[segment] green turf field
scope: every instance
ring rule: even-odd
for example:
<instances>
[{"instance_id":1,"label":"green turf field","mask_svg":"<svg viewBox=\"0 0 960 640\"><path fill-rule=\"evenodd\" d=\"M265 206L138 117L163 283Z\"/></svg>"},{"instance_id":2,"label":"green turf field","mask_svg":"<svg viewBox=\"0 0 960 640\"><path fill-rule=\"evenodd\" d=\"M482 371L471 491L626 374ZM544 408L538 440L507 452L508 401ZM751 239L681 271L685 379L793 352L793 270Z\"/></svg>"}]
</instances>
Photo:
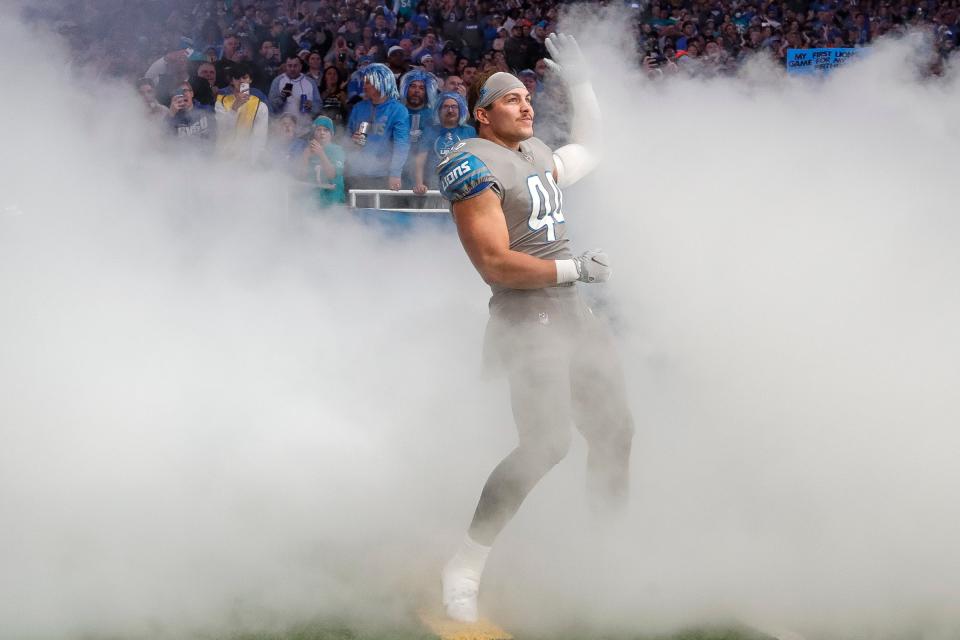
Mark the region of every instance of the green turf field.
<instances>
[{"instance_id":1,"label":"green turf field","mask_svg":"<svg viewBox=\"0 0 960 640\"><path fill-rule=\"evenodd\" d=\"M427 631L414 628L403 630L372 629L364 631L360 631L345 625L312 624L295 627L283 632L267 633L243 634L218 637L214 640L435 640L437 637ZM633 635L628 633L598 635L586 629L570 629L560 634L543 635L524 633L514 633L515 640L771 640L770 637L743 627L736 627L704 629L692 629L668 636Z\"/></svg>"}]
</instances>

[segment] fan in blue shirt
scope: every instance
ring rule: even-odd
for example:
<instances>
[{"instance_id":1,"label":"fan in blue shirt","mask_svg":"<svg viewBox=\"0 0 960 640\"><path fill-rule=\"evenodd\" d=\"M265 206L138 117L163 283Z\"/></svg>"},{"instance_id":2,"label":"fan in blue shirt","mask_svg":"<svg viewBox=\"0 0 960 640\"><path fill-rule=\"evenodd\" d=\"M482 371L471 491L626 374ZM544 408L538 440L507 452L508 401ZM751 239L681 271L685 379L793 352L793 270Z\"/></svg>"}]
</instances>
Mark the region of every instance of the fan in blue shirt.
<instances>
[{"instance_id":1,"label":"fan in blue shirt","mask_svg":"<svg viewBox=\"0 0 960 640\"><path fill-rule=\"evenodd\" d=\"M456 91L440 94L435 111L434 123L424 132L415 162L415 181L414 192L422 195L429 189L437 189L437 177L434 168L459 141L477 136L473 126L465 124L468 115L468 109L465 98ZM425 175L427 166L431 170Z\"/></svg>"},{"instance_id":2,"label":"fan in blue shirt","mask_svg":"<svg viewBox=\"0 0 960 640\"><path fill-rule=\"evenodd\" d=\"M364 69L363 78L365 99L355 105L350 114L348 124L354 143L348 157L348 168L349 188L399 189L401 184L401 172L409 151L409 114L406 107L400 102L396 80L391 70L381 63L372 63ZM361 123L365 123L366 133L360 133Z\"/></svg>"},{"instance_id":3,"label":"fan in blue shirt","mask_svg":"<svg viewBox=\"0 0 960 640\"><path fill-rule=\"evenodd\" d=\"M413 69L402 76L400 80L400 94L401 100L408 110L410 119L410 148L407 162L403 170L403 183L408 184L414 183L415 159L419 151L419 144L424 130L433 123L436 103L439 94L437 78L432 74L421 69Z\"/></svg>"}]
</instances>

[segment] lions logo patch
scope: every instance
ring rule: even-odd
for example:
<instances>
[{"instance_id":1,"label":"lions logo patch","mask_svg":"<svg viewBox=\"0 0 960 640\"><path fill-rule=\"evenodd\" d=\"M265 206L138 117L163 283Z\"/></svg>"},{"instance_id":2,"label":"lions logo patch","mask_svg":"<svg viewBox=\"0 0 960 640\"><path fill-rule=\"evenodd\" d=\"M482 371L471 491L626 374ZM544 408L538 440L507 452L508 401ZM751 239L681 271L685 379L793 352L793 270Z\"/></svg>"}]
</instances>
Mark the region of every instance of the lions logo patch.
<instances>
[{"instance_id":1,"label":"lions logo patch","mask_svg":"<svg viewBox=\"0 0 960 640\"><path fill-rule=\"evenodd\" d=\"M461 200L477 193L485 187L492 183L492 175L484 163L477 157L469 153L455 154L456 147L455 145L448 153L444 161L438 165L439 187L444 196L453 201Z\"/></svg>"}]
</instances>

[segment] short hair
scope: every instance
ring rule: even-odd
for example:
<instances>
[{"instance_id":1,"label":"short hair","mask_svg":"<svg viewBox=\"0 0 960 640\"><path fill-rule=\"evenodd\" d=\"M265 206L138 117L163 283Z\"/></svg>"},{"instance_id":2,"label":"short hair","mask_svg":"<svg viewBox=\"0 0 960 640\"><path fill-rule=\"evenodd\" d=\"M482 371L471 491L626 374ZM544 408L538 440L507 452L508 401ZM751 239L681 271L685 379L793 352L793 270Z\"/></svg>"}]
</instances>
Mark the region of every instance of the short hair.
<instances>
[{"instance_id":1,"label":"short hair","mask_svg":"<svg viewBox=\"0 0 960 640\"><path fill-rule=\"evenodd\" d=\"M250 66L244 62L236 64L229 68L229 77L232 79L240 79L251 74Z\"/></svg>"},{"instance_id":2,"label":"short hair","mask_svg":"<svg viewBox=\"0 0 960 640\"><path fill-rule=\"evenodd\" d=\"M470 114L472 117L476 109L476 105L479 101L479 94L484 85L491 76L498 72L498 70L492 69L478 74L469 88L467 96Z\"/></svg>"}]
</instances>

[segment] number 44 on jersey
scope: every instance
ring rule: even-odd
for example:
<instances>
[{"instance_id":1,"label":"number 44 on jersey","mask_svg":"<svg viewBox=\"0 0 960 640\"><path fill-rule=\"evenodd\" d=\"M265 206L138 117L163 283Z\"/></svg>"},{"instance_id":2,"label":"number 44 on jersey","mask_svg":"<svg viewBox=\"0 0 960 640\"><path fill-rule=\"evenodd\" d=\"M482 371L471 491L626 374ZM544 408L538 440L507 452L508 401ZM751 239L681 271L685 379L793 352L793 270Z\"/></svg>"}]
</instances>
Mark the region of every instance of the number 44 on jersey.
<instances>
[{"instance_id":1,"label":"number 44 on jersey","mask_svg":"<svg viewBox=\"0 0 960 640\"><path fill-rule=\"evenodd\" d=\"M562 194L551 173L546 172L542 175L546 179L547 185L546 187L540 175L532 175L527 178L527 185L531 200L531 210L528 222L530 230L537 231L546 227L547 231L547 241L556 241L555 225L564 223L565 219L562 213ZM547 191L548 185L553 197Z\"/></svg>"}]
</instances>

